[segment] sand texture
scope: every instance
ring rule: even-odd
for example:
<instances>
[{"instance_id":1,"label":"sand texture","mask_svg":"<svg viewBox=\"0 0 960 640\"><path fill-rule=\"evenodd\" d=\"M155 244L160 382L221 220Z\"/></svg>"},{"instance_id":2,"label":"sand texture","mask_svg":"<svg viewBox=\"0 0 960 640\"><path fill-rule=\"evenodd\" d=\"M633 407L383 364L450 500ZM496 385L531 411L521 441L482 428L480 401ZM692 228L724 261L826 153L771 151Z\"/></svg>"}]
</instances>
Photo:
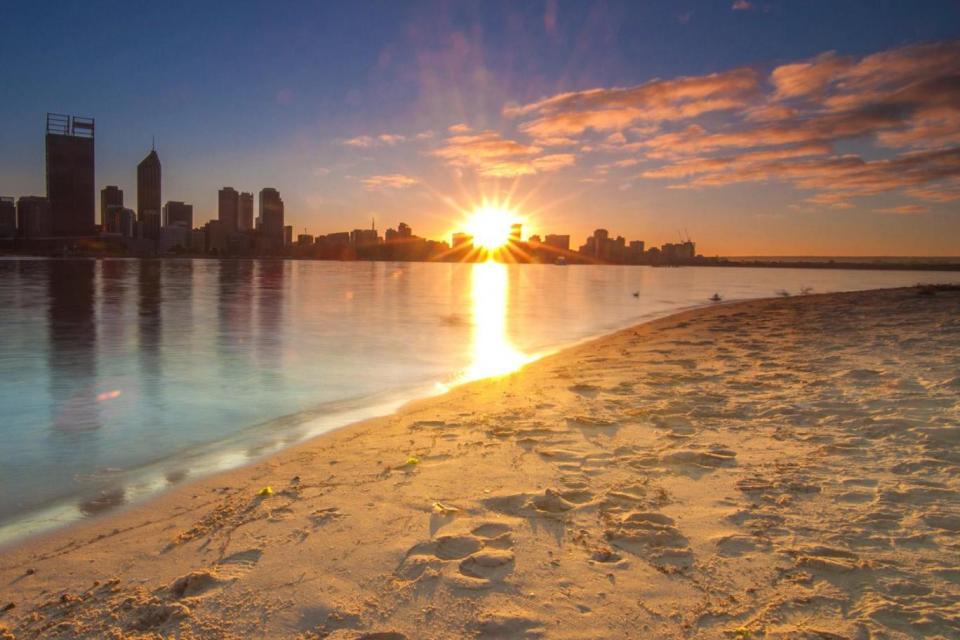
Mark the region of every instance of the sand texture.
<instances>
[{"instance_id":1,"label":"sand texture","mask_svg":"<svg viewBox=\"0 0 960 640\"><path fill-rule=\"evenodd\" d=\"M960 292L902 289L736 303L683 313L575 347L504 378L472 383L384 418L342 429L240 470L181 485L159 498L3 551L0 566L0 638L358 638L388 640L431 638L958 638L960 629Z\"/></svg>"}]
</instances>

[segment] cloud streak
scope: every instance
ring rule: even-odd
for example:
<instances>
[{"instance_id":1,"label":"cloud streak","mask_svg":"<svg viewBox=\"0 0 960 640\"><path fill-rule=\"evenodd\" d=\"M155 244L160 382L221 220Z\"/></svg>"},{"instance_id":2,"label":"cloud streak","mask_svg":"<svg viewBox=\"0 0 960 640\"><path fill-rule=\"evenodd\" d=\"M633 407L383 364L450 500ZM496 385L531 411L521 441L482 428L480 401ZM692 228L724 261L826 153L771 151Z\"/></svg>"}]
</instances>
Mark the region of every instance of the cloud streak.
<instances>
[{"instance_id":1,"label":"cloud streak","mask_svg":"<svg viewBox=\"0 0 960 640\"><path fill-rule=\"evenodd\" d=\"M941 42L906 46L856 59L827 52L812 59L778 66L770 72L765 86L770 87L751 106L720 125L691 122L651 136L636 136L621 148L664 163L640 174L647 179L671 180L670 188L707 188L747 182L784 181L799 189L814 191L807 202L837 206L851 199L895 191L932 202L947 202L959 199L957 184L960 171L960 42ZM845 141L871 142L874 150L869 159L853 154L835 155L832 148ZM921 213L927 208L917 205L910 212Z\"/></svg>"},{"instance_id":2,"label":"cloud streak","mask_svg":"<svg viewBox=\"0 0 960 640\"><path fill-rule=\"evenodd\" d=\"M514 177L558 170L574 165L577 158L571 153L543 154L543 147L533 144L527 144L503 137L499 133L491 130L448 137L444 145L432 153L445 160L450 167L471 169L486 177Z\"/></svg>"},{"instance_id":3,"label":"cloud streak","mask_svg":"<svg viewBox=\"0 0 960 640\"><path fill-rule=\"evenodd\" d=\"M392 190L405 189L419 184L419 180L413 177L402 174L393 173L395 174L376 175L363 179L364 189L369 191Z\"/></svg>"}]
</instances>

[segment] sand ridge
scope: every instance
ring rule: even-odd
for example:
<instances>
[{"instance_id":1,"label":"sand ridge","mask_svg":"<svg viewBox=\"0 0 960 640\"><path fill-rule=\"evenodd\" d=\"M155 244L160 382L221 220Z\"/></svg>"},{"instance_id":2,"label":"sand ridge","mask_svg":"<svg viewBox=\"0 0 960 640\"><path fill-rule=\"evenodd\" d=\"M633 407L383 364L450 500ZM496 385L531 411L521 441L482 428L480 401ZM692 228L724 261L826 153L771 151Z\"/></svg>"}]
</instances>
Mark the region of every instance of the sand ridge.
<instances>
[{"instance_id":1,"label":"sand ridge","mask_svg":"<svg viewBox=\"0 0 960 640\"><path fill-rule=\"evenodd\" d=\"M615 334L544 359L511 376L472 383L382 418L321 437L249 467L185 485L151 502L10 549L0 558L0 608L0 638L412 638L944 638L960 636L960 291L901 289L736 303L688 312Z\"/></svg>"}]
</instances>

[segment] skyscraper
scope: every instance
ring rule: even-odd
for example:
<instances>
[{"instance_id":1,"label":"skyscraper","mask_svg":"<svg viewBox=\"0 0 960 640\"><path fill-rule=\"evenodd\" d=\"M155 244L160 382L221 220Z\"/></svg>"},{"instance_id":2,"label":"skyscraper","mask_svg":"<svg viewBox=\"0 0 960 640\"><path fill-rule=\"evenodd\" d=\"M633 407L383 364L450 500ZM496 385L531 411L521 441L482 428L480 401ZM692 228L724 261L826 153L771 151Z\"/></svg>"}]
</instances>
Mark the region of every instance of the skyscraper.
<instances>
[{"instance_id":1,"label":"skyscraper","mask_svg":"<svg viewBox=\"0 0 960 640\"><path fill-rule=\"evenodd\" d=\"M233 187L223 187L218 192L218 220L223 226L224 231L228 233L234 232L238 230L239 207L239 194Z\"/></svg>"},{"instance_id":2,"label":"skyscraper","mask_svg":"<svg viewBox=\"0 0 960 640\"><path fill-rule=\"evenodd\" d=\"M18 236L28 239L34 239L48 237L52 234L52 222L51 207L48 198L33 196L22 196L16 201Z\"/></svg>"},{"instance_id":3,"label":"skyscraper","mask_svg":"<svg viewBox=\"0 0 960 640\"><path fill-rule=\"evenodd\" d=\"M14 199L10 197L0 197L0 238L13 238L16 234L16 209Z\"/></svg>"},{"instance_id":4,"label":"skyscraper","mask_svg":"<svg viewBox=\"0 0 960 640\"><path fill-rule=\"evenodd\" d=\"M100 221L105 230L108 223L109 213L112 207L122 208L124 203L123 191L116 186L107 186L101 190L100 214Z\"/></svg>"},{"instance_id":5,"label":"skyscraper","mask_svg":"<svg viewBox=\"0 0 960 640\"><path fill-rule=\"evenodd\" d=\"M95 227L95 186L94 119L48 113L46 125L46 184L51 216L51 234L57 236L77 236L92 235Z\"/></svg>"},{"instance_id":6,"label":"skyscraper","mask_svg":"<svg viewBox=\"0 0 960 640\"><path fill-rule=\"evenodd\" d=\"M249 231L253 230L253 218L254 208L253 193L243 192L239 196L239 201L237 225L239 231Z\"/></svg>"},{"instance_id":7,"label":"skyscraper","mask_svg":"<svg viewBox=\"0 0 960 640\"><path fill-rule=\"evenodd\" d=\"M273 249L281 249L284 245L284 205L279 193L275 188L263 188L259 194L260 230L265 238L269 239L270 244Z\"/></svg>"},{"instance_id":8,"label":"skyscraper","mask_svg":"<svg viewBox=\"0 0 960 640\"><path fill-rule=\"evenodd\" d=\"M164 227L171 226L179 226L188 229L192 229L193 225L193 206L179 201L168 201L164 206L162 220Z\"/></svg>"},{"instance_id":9,"label":"skyscraper","mask_svg":"<svg viewBox=\"0 0 960 640\"><path fill-rule=\"evenodd\" d=\"M150 152L137 166L137 214L143 238L158 240L161 218L161 165L158 155L153 147Z\"/></svg>"}]
</instances>

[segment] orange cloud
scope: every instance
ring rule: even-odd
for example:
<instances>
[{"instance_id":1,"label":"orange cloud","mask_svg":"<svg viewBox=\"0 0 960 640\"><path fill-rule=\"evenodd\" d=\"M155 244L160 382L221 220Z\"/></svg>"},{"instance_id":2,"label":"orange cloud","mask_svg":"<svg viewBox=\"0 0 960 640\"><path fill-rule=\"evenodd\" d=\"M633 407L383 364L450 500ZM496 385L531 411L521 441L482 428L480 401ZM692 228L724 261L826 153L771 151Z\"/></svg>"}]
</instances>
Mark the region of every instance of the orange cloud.
<instances>
[{"instance_id":1,"label":"orange cloud","mask_svg":"<svg viewBox=\"0 0 960 640\"><path fill-rule=\"evenodd\" d=\"M699 122L651 136L640 136L621 149L642 153L649 159L667 160L666 164L644 171L643 178L677 180L669 188L695 188L780 179L798 188L817 192L807 201L839 208L849 205L848 199L900 190L906 195L939 203L960 199L960 80L960 41L905 46L856 59L827 53L808 61L778 66L769 74L772 91L722 125L709 129ZM831 155L834 143L855 139L874 143L879 158L865 159L855 155ZM923 205L914 205L910 212L918 212Z\"/></svg>"},{"instance_id":2,"label":"orange cloud","mask_svg":"<svg viewBox=\"0 0 960 640\"><path fill-rule=\"evenodd\" d=\"M443 147L434 151L433 154L444 159L449 165L459 168L470 168L485 176L494 177L513 177L557 170L575 164L574 154L557 154L541 155L543 150L541 146L525 144L517 141L505 138L493 131L484 131L474 134L453 136L447 139Z\"/></svg>"},{"instance_id":3,"label":"orange cloud","mask_svg":"<svg viewBox=\"0 0 960 640\"><path fill-rule=\"evenodd\" d=\"M535 118L520 125L520 129L535 138L578 135L589 129L597 131L620 131L635 123L683 120L709 112L732 109L745 106L758 89L759 77L753 69L741 68L726 72L704 76L682 77L670 80L656 80L637 86L625 88L599 88L582 91L564 93L524 105L509 105L502 110L507 118Z\"/></svg>"},{"instance_id":4,"label":"orange cloud","mask_svg":"<svg viewBox=\"0 0 960 640\"><path fill-rule=\"evenodd\" d=\"M427 139L434 134L430 131L417 134L412 138L399 134L382 133L375 136L369 135L362 135L340 141L342 145L358 148L370 148L388 146L393 146L411 140L420 140Z\"/></svg>"},{"instance_id":5,"label":"orange cloud","mask_svg":"<svg viewBox=\"0 0 960 640\"><path fill-rule=\"evenodd\" d=\"M888 213L902 215L915 215L924 213L928 211L928 207L916 204L909 204L900 206L875 209L874 211L880 213Z\"/></svg>"},{"instance_id":6,"label":"orange cloud","mask_svg":"<svg viewBox=\"0 0 960 640\"><path fill-rule=\"evenodd\" d=\"M363 179L363 184L365 189L371 191L390 189L405 189L419 184L419 180L415 178L401 174L387 174L383 175L376 175Z\"/></svg>"}]
</instances>

